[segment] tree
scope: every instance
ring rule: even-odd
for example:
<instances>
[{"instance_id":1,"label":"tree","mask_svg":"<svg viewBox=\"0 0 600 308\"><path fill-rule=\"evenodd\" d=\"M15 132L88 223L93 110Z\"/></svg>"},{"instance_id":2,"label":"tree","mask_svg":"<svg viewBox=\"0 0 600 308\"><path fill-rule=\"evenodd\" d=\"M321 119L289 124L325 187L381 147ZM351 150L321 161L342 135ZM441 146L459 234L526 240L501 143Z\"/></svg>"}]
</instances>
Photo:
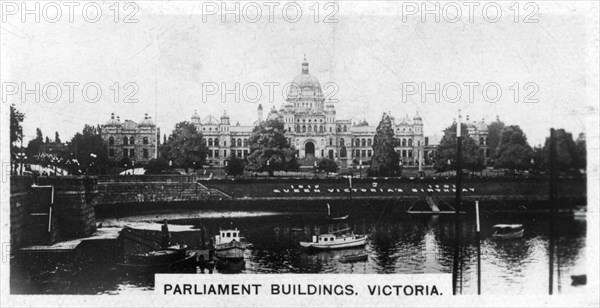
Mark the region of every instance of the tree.
<instances>
[{"instance_id":1,"label":"tree","mask_svg":"<svg viewBox=\"0 0 600 308\"><path fill-rule=\"evenodd\" d=\"M333 160L326 158L322 158L324 159L319 160L317 164L317 170L320 171L331 173L337 172L339 168L338 164Z\"/></svg>"},{"instance_id":2,"label":"tree","mask_svg":"<svg viewBox=\"0 0 600 308\"><path fill-rule=\"evenodd\" d=\"M151 159L147 164L145 168L146 172L144 173L149 175L156 174L167 174L171 172L171 169L168 163L165 159L160 158L158 159Z\"/></svg>"},{"instance_id":3,"label":"tree","mask_svg":"<svg viewBox=\"0 0 600 308\"><path fill-rule=\"evenodd\" d=\"M533 151L529 145L526 137L521 128L517 125L511 125L503 128L500 138L496 153L496 159L494 165L495 168L504 168L512 170L524 170L532 168L531 160L533 156Z\"/></svg>"},{"instance_id":4,"label":"tree","mask_svg":"<svg viewBox=\"0 0 600 308\"><path fill-rule=\"evenodd\" d=\"M285 137L284 123L278 119L270 119L261 123L255 127L249 139L250 153L247 159L246 169L255 172L261 172L268 171L271 177L276 170L287 171L293 171L298 170L299 166L295 156L295 151Z\"/></svg>"},{"instance_id":5,"label":"tree","mask_svg":"<svg viewBox=\"0 0 600 308\"><path fill-rule=\"evenodd\" d=\"M500 143L501 135L505 125L498 117L495 122L490 123L488 127L488 138L487 145L489 149L489 157L495 160L497 153L498 147Z\"/></svg>"},{"instance_id":6,"label":"tree","mask_svg":"<svg viewBox=\"0 0 600 308\"><path fill-rule=\"evenodd\" d=\"M371 160L371 165L367 172L371 176L397 176L401 174L399 155L394 149L397 144L397 141L394 137L393 124L391 118L388 114L384 113L376 131L373 144L373 156Z\"/></svg>"},{"instance_id":7,"label":"tree","mask_svg":"<svg viewBox=\"0 0 600 308\"><path fill-rule=\"evenodd\" d=\"M23 132L22 123L25 117L25 115L17 110L12 104L10 110L10 142L11 162L12 166L11 168L16 174L17 166L17 154L19 150L16 143L23 140Z\"/></svg>"},{"instance_id":8,"label":"tree","mask_svg":"<svg viewBox=\"0 0 600 308\"><path fill-rule=\"evenodd\" d=\"M42 146L44 142L42 133L39 127L36 130L36 138L29 141L27 147L25 151L26 155L31 158L39 154L41 146Z\"/></svg>"},{"instance_id":9,"label":"tree","mask_svg":"<svg viewBox=\"0 0 600 308\"><path fill-rule=\"evenodd\" d=\"M456 170L457 146L456 128L457 124L453 123L452 125L444 130L444 135L441 140L437 150L437 154L434 160L434 166L437 172ZM462 151L461 155L463 168L473 171L473 172L482 170L484 167L484 156L482 151L476 141L468 135L468 130L466 124L461 124L461 135L464 136L462 142Z\"/></svg>"},{"instance_id":10,"label":"tree","mask_svg":"<svg viewBox=\"0 0 600 308\"><path fill-rule=\"evenodd\" d=\"M60 137L59 138L59 134L56 130L55 134L55 138L54 143L58 144L62 143Z\"/></svg>"},{"instance_id":11,"label":"tree","mask_svg":"<svg viewBox=\"0 0 600 308\"><path fill-rule=\"evenodd\" d=\"M49 144L50 142L50 140L48 136L46 136L45 141L46 144Z\"/></svg>"},{"instance_id":12,"label":"tree","mask_svg":"<svg viewBox=\"0 0 600 308\"><path fill-rule=\"evenodd\" d=\"M184 121L176 124L175 128L171 134L168 141L164 145L163 150L166 155L166 160L170 160L176 165L185 168L186 174L189 168L194 168L195 165L203 166L207 153L207 148L202 141L202 134L198 132L194 124Z\"/></svg>"},{"instance_id":13,"label":"tree","mask_svg":"<svg viewBox=\"0 0 600 308\"><path fill-rule=\"evenodd\" d=\"M587 154L586 145L585 134L581 132L578 138L575 142L576 148L576 155L577 157L575 167L581 169L586 169L587 163Z\"/></svg>"},{"instance_id":14,"label":"tree","mask_svg":"<svg viewBox=\"0 0 600 308\"><path fill-rule=\"evenodd\" d=\"M225 171L227 175L236 176L236 177L244 174L244 160L238 158L234 156L230 156L226 161Z\"/></svg>"},{"instance_id":15,"label":"tree","mask_svg":"<svg viewBox=\"0 0 600 308\"><path fill-rule=\"evenodd\" d=\"M81 133L77 133L70 141L67 148L71 158L75 158L79 164L79 166L89 173L94 174L105 173L108 166L108 152L107 147L96 127L89 125L85 125Z\"/></svg>"},{"instance_id":16,"label":"tree","mask_svg":"<svg viewBox=\"0 0 600 308\"><path fill-rule=\"evenodd\" d=\"M581 166L580 159L580 155L571 133L566 132L564 129L557 129L555 133L556 137L556 163L554 168L559 171L568 171L573 169L577 169ZM546 140L544 147L544 165L549 166L550 142L550 136Z\"/></svg>"}]
</instances>

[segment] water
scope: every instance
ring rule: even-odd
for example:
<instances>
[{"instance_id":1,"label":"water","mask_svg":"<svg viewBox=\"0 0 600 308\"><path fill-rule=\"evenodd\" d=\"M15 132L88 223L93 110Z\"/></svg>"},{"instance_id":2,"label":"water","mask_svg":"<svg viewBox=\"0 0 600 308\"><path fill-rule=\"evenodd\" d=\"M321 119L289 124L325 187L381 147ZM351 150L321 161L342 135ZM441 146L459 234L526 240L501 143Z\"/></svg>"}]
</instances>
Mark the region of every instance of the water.
<instances>
[{"instance_id":1,"label":"water","mask_svg":"<svg viewBox=\"0 0 600 308\"><path fill-rule=\"evenodd\" d=\"M187 210L151 213L117 219L105 219L105 223L158 222L168 216L170 224L191 225L199 233L202 228L205 235L215 235L220 228L236 227L255 246L246 252L244 264L217 270L212 274L237 273L249 274L268 273L343 273L354 274L371 273L390 274L451 273L453 267L454 243L454 215L430 216L414 216L398 213L380 213L356 208L347 220L337 223L329 223L322 213L263 213L264 215L245 215L241 213L223 213L204 216L201 212ZM548 250L549 218L541 215L494 214L482 216L481 248L482 294L548 294ZM81 267L67 261L39 270L12 265L11 286L12 293L125 294L136 292L146 292L153 289L152 277L131 277L119 275L106 266ZM586 222L572 217L561 217L556 219L555 258L554 293L571 293L584 292L585 287L571 286L571 275L585 273ZM309 241L313 235L350 227L356 234L368 234L368 242L365 248L369 256L367 261L348 263L338 262L341 255L362 250L356 249L309 253L299 247L298 241ZM474 217L463 215L461 231L462 255L459 276L459 294L477 294L477 254ZM500 241L491 238L493 224L516 223L524 225L525 233L522 239ZM187 244L192 248L200 248L200 241L191 240Z\"/></svg>"}]
</instances>

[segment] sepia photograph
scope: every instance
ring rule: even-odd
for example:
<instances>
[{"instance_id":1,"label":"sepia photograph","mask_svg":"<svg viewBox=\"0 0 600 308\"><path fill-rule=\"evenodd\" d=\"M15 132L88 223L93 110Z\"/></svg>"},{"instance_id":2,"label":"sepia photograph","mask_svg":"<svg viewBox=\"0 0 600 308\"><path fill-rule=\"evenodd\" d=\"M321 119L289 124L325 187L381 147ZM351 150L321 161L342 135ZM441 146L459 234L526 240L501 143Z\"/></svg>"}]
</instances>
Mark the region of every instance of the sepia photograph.
<instances>
[{"instance_id":1,"label":"sepia photograph","mask_svg":"<svg viewBox=\"0 0 600 308\"><path fill-rule=\"evenodd\" d=\"M432 306L599 306L599 129L600 5L597 1L168 1L1 1L0 31L1 151L2 169L1 218L2 261L0 284L3 306L251 306L255 307Z\"/></svg>"}]
</instances>

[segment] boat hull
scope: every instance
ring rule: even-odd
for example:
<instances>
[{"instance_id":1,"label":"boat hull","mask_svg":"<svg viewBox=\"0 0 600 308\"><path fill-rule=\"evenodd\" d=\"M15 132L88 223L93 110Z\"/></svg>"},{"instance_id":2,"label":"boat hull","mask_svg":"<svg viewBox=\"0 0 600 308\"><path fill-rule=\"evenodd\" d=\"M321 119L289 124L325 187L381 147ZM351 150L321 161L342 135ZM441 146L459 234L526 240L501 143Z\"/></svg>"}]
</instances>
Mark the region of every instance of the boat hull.
<instances>
[{"instance_id":1,"label":"boat hull","mask_svg":"<svg viewBox=\"0 0 600 308\"><path fill-rule=\"evenodd\" d=\"M365 246L366 242L367 236L363 236L356 239L349 240L345 241L325 242L321 242L317 243L313 242L300 242L300 245L305 248L319 250L327 250L342 249Z\"/></svg>"},{"instance_id":2,"label":"boat hull","mask_svg":"<svg viewBox=\"0 0 600 308\"><path fill-rule=\"evenodd\" d=\"M160 272L169 272L178 270L195 265L196 257L196 252L186 252L185 257L171 262L158 264L148 264L126 263L118 263L116 269L124 273L131 274L157 273Z\"/></svg>"},{"instance_id":3,"label":"boat hull","mask_svg":"<svg viewBox=\"0 0 600 308\"><path fill-rule=\"evenodd\" d=\"M339 262L343 263L347 263L364 261L368 260L368 254L363 254L359 255L354 255L344 256L340 257Z\"/></svg>"},{"instance_id":4,"label":"boat hull","mask_svg":"<svg viewBox=\"0 0 600 308\"><path fill-rule=\"evenodd\" d=\"M237 260L244 260L244 251L248 245L240 242L234 241L224 244L219 244L215 245L215 256L220 259Z\"/></svg>"},{"instance_id":5,"label":"boat hull","mask_svg":"<svg viewBox=\"0 0 600 308\"><path fill-rule=\"evenodd\" d=\"M492 238L501 240L506 239L513 239L522 238L524 233L524 230L521 230L510 233L504 234L496 234L496 233L492 235Z\"/></svg>"}]
</instances>

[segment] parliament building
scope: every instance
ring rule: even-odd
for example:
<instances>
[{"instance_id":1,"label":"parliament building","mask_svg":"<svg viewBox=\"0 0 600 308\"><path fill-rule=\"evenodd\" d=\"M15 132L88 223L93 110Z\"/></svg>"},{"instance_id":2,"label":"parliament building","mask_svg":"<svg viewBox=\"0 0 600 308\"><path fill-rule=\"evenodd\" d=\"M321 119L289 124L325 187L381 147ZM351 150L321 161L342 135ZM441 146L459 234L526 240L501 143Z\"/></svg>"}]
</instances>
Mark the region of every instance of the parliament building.
<instances>
[{"instance_id":1,"label":"parliament building","mask_svg":"<svg viewBox=\"0 0 600 308\"><path fill-rule=\"evenodd\" d=\"M203 119L196 111L192 117L192 122L203 135L209 150L207 161L214 165L223 165L225 159L231 155L241 158L246 157L250 151L248 140L254 127L264 120L278 118L284 123L288 142L296 149L297 157L302 165L313 165L315 160L322 158L329 158L335 160L343 167L362 162L370 161L373 155L373 140L377 126L371 126L365 121L354 123L348 119L337 119L334 102L326 101L319 80L309 73L309 65L305 58L301 66L301 73L295 77L288 91L286 100L279 109L263 110L262 105L258 106L256 122L250 125L231 124L230 117L225 113L218 119L212 115L206 115ZM406 116L394 119L394 133L400 144L396 149L399 154L403 165L415 165L423 155L424 144L423 125L421 115L417 114L412 117Z\"/></svg>"}]
</instances>

